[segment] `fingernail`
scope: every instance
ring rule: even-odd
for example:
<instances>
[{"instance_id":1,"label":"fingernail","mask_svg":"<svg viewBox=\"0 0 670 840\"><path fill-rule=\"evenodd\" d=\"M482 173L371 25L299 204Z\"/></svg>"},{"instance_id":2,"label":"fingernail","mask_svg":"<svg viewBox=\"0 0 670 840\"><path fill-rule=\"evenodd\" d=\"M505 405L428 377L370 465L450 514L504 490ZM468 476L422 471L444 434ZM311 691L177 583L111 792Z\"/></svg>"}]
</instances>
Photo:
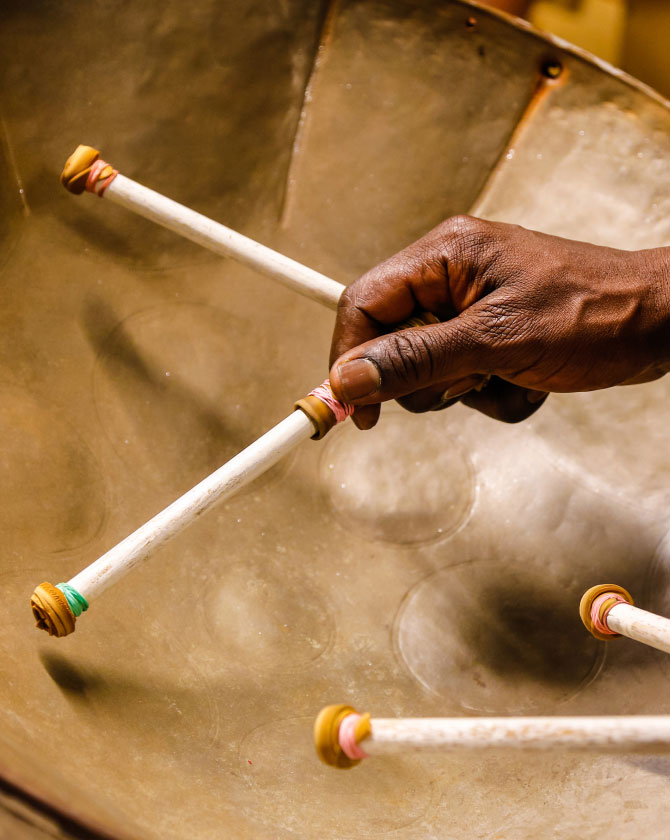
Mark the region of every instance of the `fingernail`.
<instances>
[{"instance_id":1,"label":"fingernail","mask_svg":"<svg viewBox=\"0 0 670 840\"><path fill-rule=\"evenodd\" d=\"M378 368L370 359L355 359L340 364L337 368L341 390L345 400L349 402L369 396L377 391L381 384L381 375Z\"/></svg>"},{"instance_id":2,"label":"fingernail","mask_svg":"<svg viewBox=\"0 0 670 840\"><path fill-rule=\"evenodd\" d=\"M547 396L548 392L543 391L539 390L529 390L526 395L527 401L533 404L535 404L539 402Z\"/></svg>"}]
</instances>

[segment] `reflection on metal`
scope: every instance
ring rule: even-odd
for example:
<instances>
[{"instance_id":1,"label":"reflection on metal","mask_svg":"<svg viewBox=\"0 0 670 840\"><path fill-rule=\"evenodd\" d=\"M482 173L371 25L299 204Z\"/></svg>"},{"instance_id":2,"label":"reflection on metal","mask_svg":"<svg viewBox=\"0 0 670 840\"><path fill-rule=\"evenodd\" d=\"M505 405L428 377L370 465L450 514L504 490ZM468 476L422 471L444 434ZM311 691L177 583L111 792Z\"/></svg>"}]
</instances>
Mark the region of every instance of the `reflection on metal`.
<instances>
[{"instance_id":1,"label":"reflection on metal","mask_svg":"<svg viewBox=\"0 0 670 840\"><path fill-rule=\"evenodd\" d=\"M225 828L240 837L486 837L571 836L583 824L600 833L616 821L623 838L665 836L668 780L659 761L510 756L484 762L461 755L376 759L362 773L336 774L318 764L308 734L315 711L332 697L356 697L385 717L458 717L473 709L492 716L662 714L670 672L659 653L626 640L605 650L577 621L574 607L594 576L661 599L668 589L669 553L656 548L668 526L667 382L594 394L552 396L530 423L507 428L458 407L424 418L385 408L386 421L354 443L348 427L331 432L331 443L303 449L171 543L117 588L125 606L122 625L108 599L86 614L87 631L57 643L31 628L24 601L37 580L66 579L289 413L292 397L325 377L332 312L103 201L74 202L57 183L63 159L80 138L109 150L121 172L345 284L449 215L469 210L559 234L629 248L670 244L670 113L660 97L610 69L497 14L457 0L342 0L332 6L328 38L320 40L328 4L300 1L246 3L168 0L156 7L90 2L84 19L77 9L9 0L2 13L2 110L15 163L0 159L0 347L4 362L0 380L0 523L5 677L0 684L2 776L67 819L50 833L68 836L75 821L116 838L215 837ZM417 510L431 462L451 473L434 480L443 509ZM360 465L341 462L366 442L378 455L362 482ZM554 81L541 74L549 61L564 68ZM32 213L24 216L17 171Z\"/></svg>"}]
</instances>

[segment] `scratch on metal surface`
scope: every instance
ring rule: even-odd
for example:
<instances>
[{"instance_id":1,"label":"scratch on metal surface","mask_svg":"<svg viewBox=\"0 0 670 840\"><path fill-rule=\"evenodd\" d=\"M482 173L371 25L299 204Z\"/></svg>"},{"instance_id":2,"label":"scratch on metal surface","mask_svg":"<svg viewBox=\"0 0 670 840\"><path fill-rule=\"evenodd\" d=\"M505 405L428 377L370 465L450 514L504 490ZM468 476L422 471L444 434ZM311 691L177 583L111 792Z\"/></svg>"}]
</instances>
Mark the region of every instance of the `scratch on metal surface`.
<instances>
[{"instance_id":1,"label":"scratch on metal surface","mask_svg":"<svg viewBox=\"0 0 670 840\"><path fill-rule=\"evenodd\" d=\"M30 215L30 210L28 205L22 179L16 161L12 145L10 141L9 134L4 116L0 112L0 133L2 142L10 169L17 186L19 196L22 206L23 215L26 217Z\"/></svg>"},{"instance_id":2,"label":"scratch on metal surface","mask_svg":"<svg viewBox=\"0 0 670 840\"><path fill-rule=\"evenodd\" d=\"M516 146L544 102L552 92L561 88L565 83L569 75L569 71L564 65L561 74L557 79L550 78L540 73L534 89L528 102L513 130L498 160L495 164L469 212L475 215L479 215L490 193L495 187L498 177L507 164L514 156Z\"/></svg>"},{"instance_id":3,"label":"scratch on metal surface","mask_svg":"<svg viewBox=\"0 0 670 840\"><path fill-rule=\"evenodd\" d=\"M279 222L282 227L286 225L290 214L294 192L294 185L296 181L296 169L308 125L310 108L315 81L332 37L333 27L339 4L339 0L328 0L327 7L322 21L316 48L305 86L302 105L299 118L297 123L288 166L283 198L280 210Z\"/></svg>"}]
</instances>

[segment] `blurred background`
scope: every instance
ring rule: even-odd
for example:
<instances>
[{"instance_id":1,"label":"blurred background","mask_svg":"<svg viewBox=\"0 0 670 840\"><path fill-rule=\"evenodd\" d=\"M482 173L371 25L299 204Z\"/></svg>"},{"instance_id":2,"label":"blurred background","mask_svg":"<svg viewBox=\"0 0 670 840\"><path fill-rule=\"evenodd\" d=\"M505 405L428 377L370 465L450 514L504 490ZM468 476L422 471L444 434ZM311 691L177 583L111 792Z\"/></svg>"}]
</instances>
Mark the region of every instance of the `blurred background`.
<instances>
[{"instance_id":1,"label":"blurred background","mask_svg":"<svg viewBox=\"0 0 670 840\"><path fill-rule=\"evenodd\" d=\"M550 32L588 50L641 80L665 96L670 98L670 0L483 0L487 5L526 18L539 28Z\"/></svg>"}]
</instances>

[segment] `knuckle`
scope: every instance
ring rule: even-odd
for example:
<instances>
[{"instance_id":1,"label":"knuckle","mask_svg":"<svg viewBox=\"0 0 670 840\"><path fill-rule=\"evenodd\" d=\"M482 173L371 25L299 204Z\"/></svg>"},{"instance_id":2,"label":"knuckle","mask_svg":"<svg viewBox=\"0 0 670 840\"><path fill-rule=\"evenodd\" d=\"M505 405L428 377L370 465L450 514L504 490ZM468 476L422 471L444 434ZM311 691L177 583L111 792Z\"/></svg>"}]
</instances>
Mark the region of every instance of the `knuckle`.
<instances>
[{"instance_id":1,"label":"knuckle","mask_svg":"<svg viewBox=\"0 0 670 840\"><path fill-rule=\"evenodd\" d=\"M358 296L356 287L360 280L358 280L345 288L340 297L338 302L337 309L338 314L345 313L351 309L356 307L356 301Z\"/></svg>"},{"instance_id":2,"label":"knuckle","mask_svg":"<svg viewBox=\"0 0 670 840\"><path fill-rule=\"evenodd\" d=\"M469 270L469 278L471 283L478 277L479 296L483 296L493 288L497 288L509 282L514 276L514 264L510 257L509 239L512 226L506 224L493 222L466 215L450 218L444 223L442 231L441 250L446 264L453 263Z\"/></svg>"},{"instance_id":3,"label":"knuckle","mask_svg":"<svg viewBox=\"0 0 670 840\"><path fill-rule=\"evenodd\" d=\"M420 333L416 332L410 337L400 332L388 336L384 346L384 357L385 367L390 370L396 380L410 383L431 377L434 368L433 353L430 343Z\"/></svg>"},{"instance_id":4,"label":"knuckle","mask_svg":"<svg viewBox=\"0 0 670 840\"><path fill-rule=\"evenodd\" d=\"M393 287L404 274L404 266L399 254L371 269L345 288L338 302L338 313L356 310L365 314L367 310L385 299Z\"/></svg>"},{"instance_id":5,"label":"knuckle","mask_svg":"<svg viewBox=\"0 0 670 840\"><path fill-rule=\"evenodd\" d=\"M467 214L457 214L445 220L442 224L445 231L455 235L468 235L473 233L477 233L484 229L488 223L480 218Z\"/></svg>"},{"instance_id":6,"label":"knuckle","mask_svg":"<svg viewBox=\"0 0 670 840\"><path fill-rule=\"evenodd\" d=\"M479 254L491 244L493 231L491 223L473 216L462 214L447 219L440 227L440 236L451 253L459 257L471 258Z\"/></svg>"}]
</instances>

